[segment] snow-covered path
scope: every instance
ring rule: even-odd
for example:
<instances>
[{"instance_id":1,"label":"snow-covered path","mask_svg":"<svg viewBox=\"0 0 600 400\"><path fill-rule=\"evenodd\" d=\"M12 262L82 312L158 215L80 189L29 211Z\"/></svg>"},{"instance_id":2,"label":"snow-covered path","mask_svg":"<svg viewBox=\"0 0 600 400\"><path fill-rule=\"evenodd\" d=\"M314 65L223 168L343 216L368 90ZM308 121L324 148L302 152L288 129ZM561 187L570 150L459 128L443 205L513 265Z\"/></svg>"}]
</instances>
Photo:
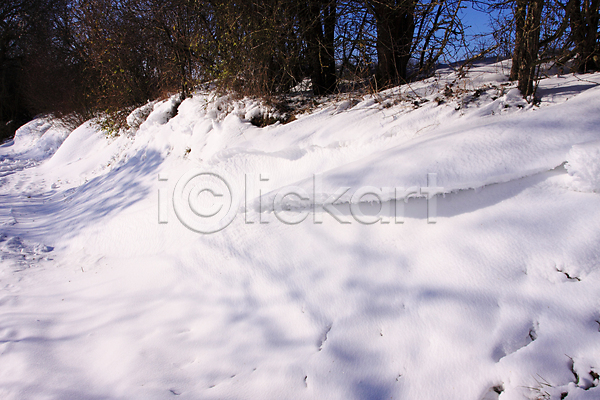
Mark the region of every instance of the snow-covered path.
<instances>
[{"instance_id":1,"label":"snow-covered path","mask_svg":"<svg viewBox=\"0 0 600 400\"><path fill-rule=\"evenodd\" d=\"M542 102L538 108L525 104L505 81L501 64L474 67L468 82L447 74L372 98L331 102L289 124L258 129L246 121L261 108L252 100L234 101L199 94L180 105L178 116L166 121L170 101L149 105L155 109L138 131L108 139L89 122L72 132L37 119L20 130L13 144L0 147L0 395L7 399L327 399L595 399L600 397L600 249L600 87L600 75L554 77L541 81ZM255 179L247 216L242 202L230 226L206 235L187 229L174 213L171 196L180 177L194 167L228 175L242 191L245 179ZM427 173L435 173L443 194L437 195L436 223L428 223L428 202L424 197L410 198L404 206L404 223L397 223L385 202L381 212L385 223L361 224L349 213L351 194L361 187L427 187ZM327 213L296 202L291 215L307 214L302 224L284 224L270 211L256 210L288 184L312 194L315 174L322 174L324 199L344 185L351 188L336 208L348 224L341 224ZM158 224L160 193L169 193L166 223ZM358 204L364 213L378 213L378 205ZM442 95L451 82L455 96Z\"/></svg>"}]
</instances>

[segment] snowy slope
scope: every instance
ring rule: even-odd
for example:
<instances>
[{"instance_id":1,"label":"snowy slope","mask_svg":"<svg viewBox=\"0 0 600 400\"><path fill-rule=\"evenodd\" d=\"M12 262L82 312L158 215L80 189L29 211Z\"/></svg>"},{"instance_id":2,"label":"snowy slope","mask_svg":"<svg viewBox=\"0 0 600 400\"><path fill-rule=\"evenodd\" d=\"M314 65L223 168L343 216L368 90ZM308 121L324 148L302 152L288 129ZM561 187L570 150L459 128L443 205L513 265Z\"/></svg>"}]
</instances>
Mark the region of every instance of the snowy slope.
<instances>
[{"instance_id":1,"label":"snowy slope","mask_svg":"<svg viewBox=\"0 0 600 400\"><path fill-rule=\"evenodd\" d=\"M600 364L600 74L553 76L540 81L540 106L525 104L507 78L506 64L478 64L465 78L447 69L431 79L362 98L343 97L325 102L288 124L258 128L247 122L265 107L251 99L235 100L204 92L184 101L171 119L172 100L151 103L145 108L154 110L140 126L109 139L91 121L72 131L40 118L21 128L13 141L0 148L0 399L473 399L598 399ZM230 208L231 223L217 232L205 234L188 229L198 226L190 213L181 221L181 207L209 206L221 198L193 192L191 171L209 171L226 179L238 203ZM381 190L381 209L373 195L353 195L367 187L400 189L410 198L393 201L396 191ZM436 174L435 222L426 198L429 174ZM277 213L271 204L291 187L306 199L288 195ZM311 206L313 201L325 202L325 209Z\"/></svg>"}]
</instances>

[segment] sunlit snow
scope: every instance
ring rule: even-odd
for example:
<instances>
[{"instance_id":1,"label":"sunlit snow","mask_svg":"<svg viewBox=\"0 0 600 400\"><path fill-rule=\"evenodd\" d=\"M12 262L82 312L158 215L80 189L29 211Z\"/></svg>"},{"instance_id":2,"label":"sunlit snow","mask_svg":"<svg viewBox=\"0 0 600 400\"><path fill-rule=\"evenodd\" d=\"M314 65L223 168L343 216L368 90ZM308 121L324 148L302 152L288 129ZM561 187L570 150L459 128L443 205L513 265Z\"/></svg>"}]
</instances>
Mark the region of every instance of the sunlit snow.
<instances>
[{"instance_id":1,"label":"sunlit snow","mask_svg":"<svg viewBox=\"0 0 600 400\"><path fill-rule=\"evenodd\" d=\"M41 117L20 128L13 140L0 148L0 399L450 399L463 400L598 399L600 364L600 74L554 75L539 82L540 105L527 104L507 77L507 64L479 64L462 77L448 69L429 79L369 96L341 95L316 105L289 123L257 128L248 121L266 108L258 100L229 98L203 91L184 101L171 119L172 100L153 102L129 116L130 129L110 138L91 121L73 130ZM173 210L173 195L181 176L193 169L227 175L240 200L228 227L207 235L188 229ZM348 223L298 197L289 196L286 212L307 217L298 224L283 223L268 206L286 186L314 196L315 174L321 181L319 199L331 198L341 186L350 188L331 205ZM418 189L401 201L402 221L391 214L399 204L386 197L381 205L351 197L358 189L366 187ZM436 221L428 220L428 202L421 189L428 187L428 174L436 174ZM363 224L350 215L353 208L382 217L377 223Z\"/></svg>"}]
</instances>

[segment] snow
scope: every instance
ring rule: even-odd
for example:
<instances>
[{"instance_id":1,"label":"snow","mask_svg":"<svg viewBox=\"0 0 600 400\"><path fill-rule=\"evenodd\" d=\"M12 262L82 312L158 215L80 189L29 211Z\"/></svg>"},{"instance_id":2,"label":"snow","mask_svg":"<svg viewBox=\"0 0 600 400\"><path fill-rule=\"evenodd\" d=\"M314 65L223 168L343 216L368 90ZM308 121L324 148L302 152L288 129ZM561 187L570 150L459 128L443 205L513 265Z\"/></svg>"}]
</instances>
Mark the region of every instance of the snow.
<instances>
[{"instance_id":1,"label":"snow","mask_svg":"<svg viewBox=\"0 0 600 400\"><path fill-rule=\"evenodd\" d=\"M173 117L176 98L148 103L128 117L129 128L117 137L108 137L91 120L71 132L50 120L36 119L20 129L13 142L0 147L0 397L4 399L221 399L501 399L595 399L599 397L600 349L600 196L600 74L548 76L539 83L540 106L524 103L506 76L509 70L504 63L475 65L465 77L447 68L433 78L371 96L331 98L287 123L258 128L249 122L252 117L272 112L259 101L200 92L182 102ZM191 213L181 222L175 213L173 192L199 195L175 206L211 207L229 196L206 196L179 179L197 174L189 171L207 171L225 177L240 204L220 211L234 216L229 226L208 235L189 230ZM353 196L365 187L414 189L406 200L387 190L380 207L371 195ZM307 199L287 195L279 214L273 213L272 200L292 186ZM439 187L434 221L428 213L427 185ZM312 205L332 197L344 186L350 189L324 209ZM375 224L360 224L360 215L379 216ZM213 195L227 190L212 175ZM285 223L286 218L305 217L299 224ZM402 205L403 219L392 213ZM323 190L314 192L317 178ZM435 186L427 176L435 173Z\"/></svg>"},{"instance_id":2,"label":"snow","mask_svg":"<svg viewBox=\"0 0 600 400\"><path fill-rule=\"evenodd\" d=\"M573 145L568 154L566 168L569 174L574 178L570 183L570 187L576 190L594 192L600 192L600 141L596 140L580 144Z\"/></svg>"}]
</instances>

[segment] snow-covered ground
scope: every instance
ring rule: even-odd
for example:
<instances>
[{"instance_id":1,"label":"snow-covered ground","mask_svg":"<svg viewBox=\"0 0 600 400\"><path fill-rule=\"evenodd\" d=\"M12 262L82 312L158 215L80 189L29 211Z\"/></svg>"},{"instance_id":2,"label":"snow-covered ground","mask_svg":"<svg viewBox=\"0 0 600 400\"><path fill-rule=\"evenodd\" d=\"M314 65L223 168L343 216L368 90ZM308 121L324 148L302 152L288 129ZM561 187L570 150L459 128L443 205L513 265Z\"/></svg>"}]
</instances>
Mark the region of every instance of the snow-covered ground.
<instances>
[{"instance_id":1,"label":"snow-covered ground","mask_svg":"<svg viewBox=\"0 0 600 400\"><path fill-rule=\"evenodd\" d=\"M599 399L600 390L600 74L551 76L539 82L540 106L527 105L506 78L507 66L499 63L476 65L465 78L448 70L431 79L364 98L342 97L322 103L290 123L257 128L248 121L265 108L252 99L234 100L200 92L180 105L177 115L169 119L172 100L151 103L130 116L131 130L110 138L89 122L71 132L52 121L37 119L21 128L13 141L0 147L0 398L5 399L501 399ZM201 207L217 211L215 233L199 233L213 222Z\"/></svg>"}]
</instances>

